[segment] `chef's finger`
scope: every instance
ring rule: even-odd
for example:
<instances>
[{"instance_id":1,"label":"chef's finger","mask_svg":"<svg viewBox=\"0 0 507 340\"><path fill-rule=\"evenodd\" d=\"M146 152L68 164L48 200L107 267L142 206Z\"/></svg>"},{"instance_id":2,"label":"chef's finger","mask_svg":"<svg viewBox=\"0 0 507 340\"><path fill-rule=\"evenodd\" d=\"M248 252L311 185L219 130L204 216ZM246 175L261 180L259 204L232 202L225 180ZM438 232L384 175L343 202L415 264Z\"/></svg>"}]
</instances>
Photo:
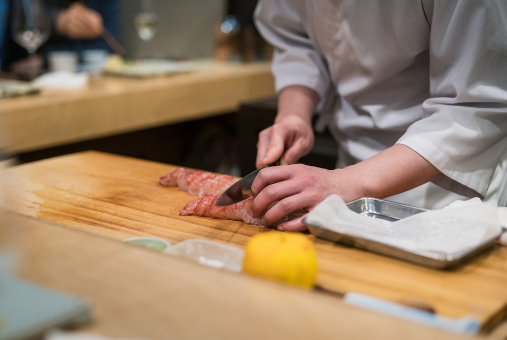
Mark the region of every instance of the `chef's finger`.
<instances>
[{"instance_id":1,"label":"chef's finger","mask_svg":"<svg viewBox=\"0 0 507 340\"><path fill-rule=\"evenodd\" d=\"M256 196L253 201L251 206L252 208L252 212L254 216L260 216L272 203L293 195L297 194L302 190L298 186L292 185L286 181L282 181L277 183L269 185Z\"/></svg>"},{"instance_id":2,"label":"chef's finger","mask_svg":"<svg viewBox=\"0 0 507 340\"><path fill-rule=\"evenodd\" d=\"M270 144L272 129L271 127L264 130L259 133L259 139L257 145L257 150L256 167L258 168L262 167L261 164L261 160L264 158L268 148Z\"/></svg>"},{"instance_id":3,"label":"chef's finger","mask_svg":"<svg viewBox=\"0 0 507 340\"><path fill-rule=\"evenodd\" d=\"M256 196L265 188L270 185L276 183L288 180L292 177L293 170L292 172L290 168L278 166L276 167L268 167L261 170L257 175L252 185L251 189L254 196Z\"/></svg>"},{"instance_id":4,"label":"chef's finger","mask_svg":"<svg viewBox=\"0 0 507 340\"><path fill-rule=\"evenodd\" d=\"M303 223L303 219L308 215L306 214L294 220L282 223L277 226L277 229L281 231L289 231L293 232L306 230L307 226Z\"/></svg>"},{"instance_id":5,"label":"chef's finger","mask_svg":"<svg viewBox=\"0 0 507 340\"><path fill-rule=\"evenodd\" d=\"M267 148L264 157L260 161L260 165L261 167L268 164L276 162L282 155L284 151L287 137L287 131L284 129L277 126L273 126L271 132L269 144Z\"/></svg>"},{"instance_id":6,"label":"chef's finger","mask_svg":"<svg viewBox=\"0 0 507 340\"><path fill-rule=\"evenodd\" d=\"M311 148L308 142L302 138L298 138L285 152L285 153L282 158L281 163L283 165L293 164L297 162L302 156L306 155L310 148Z\"/></svg>"},{"instance_id":7,"label":"chef's finger","mask_svg":"<svg viewBox=\"0 0 507 340\"><path fill-rule=\"evenodd\" d=\"M261 167L275 162L282 156L284 149L284 148L283 144L274 144L272 143L266 153L265 157L261 160L260 165Z\"/></svg>"},{"instance_id":8,"label":"chef's finger","mask_svg":"<svg viewBox=\"0 0 507 340\"><path fill-rule=\"evenodd\" d=\"M282 218L297 210L306 208L307 203L303 194L297 194L295 195L289 196L283 199L278 202L264 214L262 221L263 225L271 225Z\"/></svg>"}]
</instances>

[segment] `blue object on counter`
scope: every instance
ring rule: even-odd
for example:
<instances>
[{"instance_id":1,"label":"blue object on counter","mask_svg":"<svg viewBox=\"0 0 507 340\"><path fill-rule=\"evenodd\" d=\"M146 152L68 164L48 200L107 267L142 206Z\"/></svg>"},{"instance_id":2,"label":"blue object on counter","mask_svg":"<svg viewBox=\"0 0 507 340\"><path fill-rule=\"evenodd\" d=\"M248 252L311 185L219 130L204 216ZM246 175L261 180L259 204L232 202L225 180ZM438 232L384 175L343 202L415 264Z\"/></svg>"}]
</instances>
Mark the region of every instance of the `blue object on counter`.
<instances>
[{"instance_id":1,"label":"blue object on counter","mask_svg":"<svg viewBox=\"0 0 507 340\"><path fill-rule=\"evenodd\" d=\"M91 321L91 308L87 303L80 299L64 293L51 290L4 274L0 279L0 340L17 340L38 338L46 331L57 327L72 326L78 326L86 324Z\"/></svg>"},{"instance_id":2,"label":"blue object on counter","mask_svg":"<svg viewBox=\"0 0 507 340\"><path fill-rule=\"evenodd\" d=\"M344 301L349 304L361 307L404 319L443 329L459 333L475 334L480 330L480 325L478 321L471 317L465 317L458 319L453 319L441 316L413 308L408 307L380 299L357 293L347 293L344 297Z\"/></svg>"}]
</instances>

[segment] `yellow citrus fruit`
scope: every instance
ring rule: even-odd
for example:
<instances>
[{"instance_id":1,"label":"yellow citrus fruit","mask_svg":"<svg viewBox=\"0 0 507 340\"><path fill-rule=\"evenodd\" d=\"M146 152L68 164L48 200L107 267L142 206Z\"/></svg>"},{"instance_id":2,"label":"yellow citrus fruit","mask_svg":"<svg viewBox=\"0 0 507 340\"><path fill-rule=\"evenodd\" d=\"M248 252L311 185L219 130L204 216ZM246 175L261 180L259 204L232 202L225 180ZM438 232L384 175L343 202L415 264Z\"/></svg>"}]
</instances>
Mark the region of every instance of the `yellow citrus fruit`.
<instances>
[{"instance_id":1,"label":"yellow citrus fruit","mask_svg":"<svg viewBox=\"0 0 507 340\"><path fill-rule=\"evenodd\" d=\"M313 243L303 234L283 232L265 232L253 236L247 243L245 249L245 255L243 263L243 271L248 274L276 280L309 288L313 287L316 282L318 273L317 258Z\"/></svg>"}]
</instances>

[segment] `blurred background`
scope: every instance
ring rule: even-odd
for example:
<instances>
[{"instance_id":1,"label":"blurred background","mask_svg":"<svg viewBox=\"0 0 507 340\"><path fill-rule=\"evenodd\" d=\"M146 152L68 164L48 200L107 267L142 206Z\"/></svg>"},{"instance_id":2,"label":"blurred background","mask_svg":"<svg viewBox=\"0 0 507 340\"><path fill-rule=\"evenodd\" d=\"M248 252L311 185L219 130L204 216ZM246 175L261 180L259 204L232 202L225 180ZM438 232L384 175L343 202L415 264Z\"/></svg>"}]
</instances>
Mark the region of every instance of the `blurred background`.
<instances>
[{"instance_id":1,"label":"blurred background","mask_svg":"<svg viewBox=\"0 0 507 340\"><path fill-rule=\"evenodd\" d=\"M0 0L0 113L12 116L14 110L29 104L34 108L33 115L37 112L36 96L56 101L68 94L98 91L108 83L103 77L117 77L116 86L123 86L120 82L138 81L141 87L161 76L193 72L193 62L229 63L242 65L269 64L273 48L263 40L255 28L253 16L257 0L70 0ZM125 133L112 133L94 138L76 138L77 142L61 143L47 146L13 149L3 148L4 153L15 157L19 164L86 150L94 150L240 176L244 175L254 170L258 132L272 124L276 114L277 100L274 92L265 98L243 101L237 109L216 112L210 117L158 124L154 127L133 129ZM315 148L300 162L333 169L336 162L336 144L326 130L320 129L317 135ZM104 109L105 114L116 107ZM272 80L264 86L271 88ZM196 92L195 97L198 101L200 93ZM6 128L5 135L13 132Z\"/></svg>"},{"instance_id":2,"label":"blurred background","mask_svg":"<svg viewBox=\"0 0 507 340\"><path fill-rule=\"evenodd\" d=\"M244 53L247 48L255 49L252 47L236 46L238 51L232 51L232 45L259 44L259 37L253 23L253 13L258 0L173 0L169 1L157 0L87 0L0 0L0 36L2 71L17 74L17 78L29 75L17 72L13 65L30 54L30 49L34 49L33 53L42 57L42 68L49 68L49 54L54 51L78 51L78 61L83 61L82 51L93 49L104 49L111 53L117 53L128 59L150 58L177 59L213 58L219 55L225 60L241 61L250 58ZM25 15L33 16L31 25L36 28L37 34L24 34L30 21ZM266 55L257 50L250 61L269 58L269 46ZM231 53L226 55L223 48L226 44ZM107 35L101 33L100 24L105 28ZM113 45L121 42L118 49Z\"/></svg>"},{"instance_id":3,"label":"blurred background","mask_svg":"<svg viewBox=\"0 0 507 340\"><path fill-rule=\"evenodd\" d=\"M179 0L173 1L151 0L151 13L156 13L159 18L156 30L160 34L154 34L153 39L149 41L140 39L134 23L137 14L142 12L143 1L123 0L121 4L122 19L121 26L121 34L124 46L131 57L137 58L144 57L206 58L212 58L215 52L214 31L224 19L227 13L227 2L223 0Z\"/></svg>"}]
</instances>

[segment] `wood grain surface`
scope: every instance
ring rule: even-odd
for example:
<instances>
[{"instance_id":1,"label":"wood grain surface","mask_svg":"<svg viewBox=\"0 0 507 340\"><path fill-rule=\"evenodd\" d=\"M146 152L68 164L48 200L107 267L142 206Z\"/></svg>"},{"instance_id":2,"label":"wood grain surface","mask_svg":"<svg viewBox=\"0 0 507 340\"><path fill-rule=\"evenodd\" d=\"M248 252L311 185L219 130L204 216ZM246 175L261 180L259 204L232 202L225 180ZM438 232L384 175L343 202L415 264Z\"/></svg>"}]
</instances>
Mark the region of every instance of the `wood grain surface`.
<instances>
[{"instance_id":1,"label":"wood grain surface","mask_svg":"<svg viewBox=\"0 0 507 340\"><path fill-rule=\"evenodd\" d=\"M30 151L122 133L227 113L237 110L242 103L275 96L274 82L269 63L221 63L209 61L202 61L193 63L194 70L188 73L149 79L132 79L117 77L103 77L90 79L88 85L82 88L70 90L54 89L44 89L40 95L25 97L2 99L0 107L0 127L3 135L8 133L9 150L16 153Z\"/></svg>"},{"instance_id":2,"label":"wood grain surface","mask_svg":"<svg viewBox=\"0 0 507 340\"><path fill-rule=\"evenodd\" d=\"M98 333L116 339L179 339L235 340L240 339L289 339L293 340L324 339L383 339L387 340L460 339L471 339L467 336L454 334L347 305L338 298L248 276L202 266L179 258L134 246L51 222L6 213L0 209L0 246L5 246L18 255L17 274L28 281L83 298L92 306L93 321L90 325L75 331Z\"/></svg>"},{"instance_id":3,"label":"wood grain surface","mask_svg":"<svg viewBox=\"0 0 507 340\"><path fill-rule=\"evenodd\" d=\"M84 230L118 239L134 236L159 236L173 243L192 238L203 238L243 247L249 237L259 232L278 232L238 222L198 217L182 217L177 213L192 197L174 188L168 188L157 185L158 178L173 170L174 166L94 152L85 152L17 166L4 170L1 176L5 197L2 205L19 213L57 222ZM507 305L507 248L497 247L462 266L448 271L433 270L352 248L316 239L315 243L319 262L319 284L326 289L340 293L357 292L397 302L410 304L414 301L431 306L438 314L453 318L472 316L481 321L484 330L488 330L505 318Z\"/></svg>"}]
</instances>

